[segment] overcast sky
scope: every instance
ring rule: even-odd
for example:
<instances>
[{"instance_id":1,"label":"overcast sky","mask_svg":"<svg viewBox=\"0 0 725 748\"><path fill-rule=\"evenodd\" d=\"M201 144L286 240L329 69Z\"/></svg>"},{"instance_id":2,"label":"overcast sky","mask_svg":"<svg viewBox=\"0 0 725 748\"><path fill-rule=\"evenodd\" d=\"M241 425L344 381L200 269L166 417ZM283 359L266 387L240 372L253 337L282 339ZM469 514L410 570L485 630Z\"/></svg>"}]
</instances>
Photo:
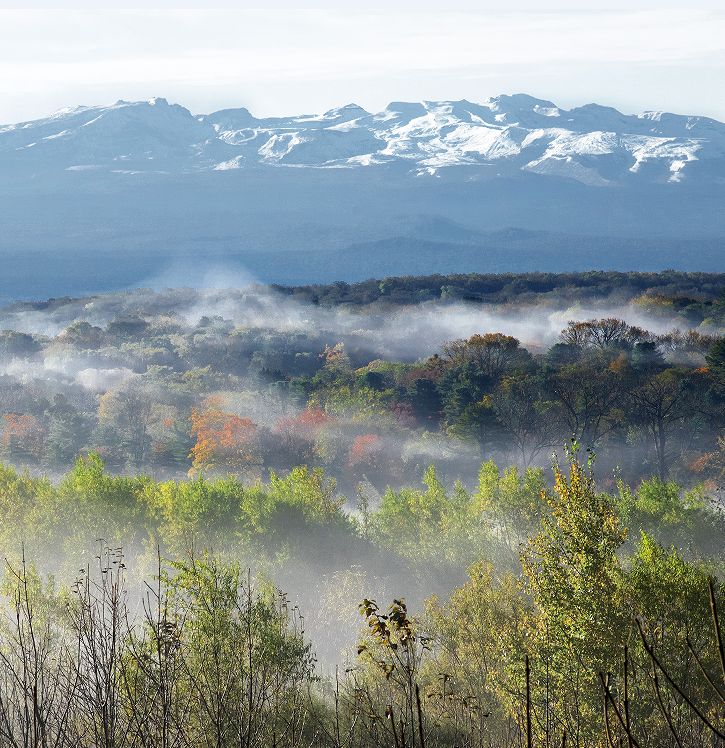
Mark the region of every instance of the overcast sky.
<instances>
[{"instance_id":1,"label":"overcast sky","mask_svg":"<svg viewBox=\"0 0 725 748\"><path fill-rule=\"evenodd\" d=\"M614 107L626 113L660 110L709 116L725 122L725 11L668 9L502 12L467 10L435 11L424 6L420 9L354 11L285 9L262 10L9 10L0 8L0 124L36 119L62 107L164 97L198 114L244 105L257 116L315 113L352 102L376 112L391 101L466 99L477 102L498 94L527 93L567 108L593 102Z\"/></svg>"}]
</instances>

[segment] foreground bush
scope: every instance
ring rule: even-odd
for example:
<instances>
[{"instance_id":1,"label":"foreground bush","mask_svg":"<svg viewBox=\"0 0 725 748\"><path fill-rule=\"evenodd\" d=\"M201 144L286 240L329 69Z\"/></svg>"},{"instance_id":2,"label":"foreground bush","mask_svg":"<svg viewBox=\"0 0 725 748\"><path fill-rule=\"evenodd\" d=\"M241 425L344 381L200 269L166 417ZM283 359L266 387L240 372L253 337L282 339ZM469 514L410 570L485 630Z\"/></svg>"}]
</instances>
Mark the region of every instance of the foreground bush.
<instances>
[{"instance_id":1,"label":"foreground bush","mask_svg":"<svg viewBox=\"0 0 725 748\"><path fill-rule=\"evenodd\" d=\"M268 584L254 588L249 574L242 574L237 565L221 565L212 558L190 558L161 570L140 604L140 615L130 614L121 550L101 546L96 570L84 569L72 590L57 594L51 582L44 584L31 564L10 569L5 591L9 598L0 638L0 746L102 746L106 748L125 746L242 746L299 745L305 722L304 687L312 676L313 662L309 644L304 642L296 610L290 610L285 597Z\"/></svg>"}]
</instances>

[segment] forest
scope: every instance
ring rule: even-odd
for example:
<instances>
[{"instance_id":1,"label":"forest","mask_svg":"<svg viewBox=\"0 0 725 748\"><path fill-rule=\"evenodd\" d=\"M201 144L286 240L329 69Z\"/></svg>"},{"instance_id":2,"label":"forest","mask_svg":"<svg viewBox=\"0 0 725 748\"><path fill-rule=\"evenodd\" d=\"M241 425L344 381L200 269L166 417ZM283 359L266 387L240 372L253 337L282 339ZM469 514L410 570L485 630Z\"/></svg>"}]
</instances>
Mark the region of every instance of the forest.
<instances>
[{"instance_id":1,"label":"forest","mask_svg":"<svg viewBox=\"0 0 725 748\"><path fill-rule=\"evenodd\" d=\"M725 742L725 656L720 638L725 531L720 494L725 458L725 275L670 272L620 273L436 276L293 288L259 286L227 291L172 289L17 303L1 309L0 530L6 563L0 631L0 745L208 746L715 746Z\"/></svg>"},{"instance_id":2,"label":"forest","mask_svg":"<svg viewBox=\"0 0 725 748\"><path fill-rule=\"evenodd\" d=\"M147 290L78 299L19 302L0 310L0 456L10 464L58 477L72 466L77 455L98 450L110 471L181 478L187 474L234 474L249 482L305 465L325 468L347 495L363 485L375 501L387 487L416 482L433 461L445 480L474 481L481 462L488 458L522 467L546 464L551 451L573 437L585 447L596 447L601 469L617 469L630 483L653 474L686 484L716 478L719 470L724 353L719 342L725 321L725 276L670 271L658 274L613 273L435 276L298 288L258 287L229 291Z\"/></svg>"}]
</instances>

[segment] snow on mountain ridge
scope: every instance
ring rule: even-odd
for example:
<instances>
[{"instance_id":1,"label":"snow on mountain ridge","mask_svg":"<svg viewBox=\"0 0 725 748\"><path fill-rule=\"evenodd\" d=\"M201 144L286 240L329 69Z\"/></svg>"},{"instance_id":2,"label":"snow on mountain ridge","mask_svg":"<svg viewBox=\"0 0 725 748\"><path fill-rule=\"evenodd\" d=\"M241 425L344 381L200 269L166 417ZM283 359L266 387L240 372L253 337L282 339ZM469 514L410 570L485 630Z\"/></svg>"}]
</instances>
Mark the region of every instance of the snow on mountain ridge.
<instances>
[{"instance_id":1,"label":"snow on mountain ridge","mask_svg":"<svg viewBox=\"0 0 725 748\"><path fill-rule=\"evenodd\" d=\"M463 101L392 102L380 112L370 113L353 103L316 115L256 118L245 108L223 110L206 115L192 115L188 109L157 97L144 102L118 101L109 106L81 106L58 110L44 119L0 127L0 168L55 168L80 171L93 164L94 170L124 162L124 171L190 171L272 167L359 168L398 161L414 173L430 173L442 167L494 165L505 174L521 170L603 186L633 179L678 182L688 177L725 179L725 124L707 118L654 112L626 116L612 107L590 104L565 111L551 102L522 94L495 96L479 104ZM710 164L706 170L695 165L703 160Z\"/></svg>"}]
</instances>

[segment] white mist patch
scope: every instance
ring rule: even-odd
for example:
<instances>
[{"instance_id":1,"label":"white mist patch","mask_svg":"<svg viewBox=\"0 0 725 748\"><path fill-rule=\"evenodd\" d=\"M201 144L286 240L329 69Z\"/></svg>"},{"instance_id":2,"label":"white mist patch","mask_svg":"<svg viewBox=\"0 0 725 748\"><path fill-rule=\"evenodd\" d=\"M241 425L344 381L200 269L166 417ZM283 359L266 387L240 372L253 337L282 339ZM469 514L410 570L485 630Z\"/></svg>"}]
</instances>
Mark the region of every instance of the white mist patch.
<instances>
[{"instance_id":1,"label":"white mist patch","mask_svg":"<svg viewBox=\"0 0 725 748\"><path fill-rule=\"evenodd\" d=\"M32 362L22 358L13 358L0 367L0 374L12 376L20 380L26 380L36 378L43 379L47 378L48 372L42 362Z\"/></svg>"},{"instance_id":2,"label":"white mist patch","mask_svg":"<svg viewBox=\"0 0 725 748\"><path fill-rule=\"evenodd\" d=\"M237 289L244 288L256 283L256 278L243 267L229 263L205 263L204 259L196 260L189 258L181 258L159 274L146 279L133 287L147 287L159 291L165 288L224 289Z\"/></svg>"},{"instance_id":3,"label":"white mist patch","mask_svg":"<svg viewBox=\"0 0 725 748\"><path fill-rule=\"evenodd\" d=\"M453 339L468 338L476 334L503 333L517 338L534 353L542 352L556 342L559 334L566 325L566 319L562 324L557 317L550 318L550 310L544 308L532 309L507 315L491 313L477 305L452 304L448 307L435 302L426 303L392 313L388 311L368 315L339 312L331 319L326 319L319 327L359 336L378 352L383 359L410 362L425 359L440 351L442 344Z\"/></svg>"},{"instance_id":4,"label":"white mist patch","mask_svg":"<svg viewBox=\"0 0 725 748\"><path fill-rule=\"evenodd\" d=\"M308 295L301 298L252 283L247 272L222 265L200 269L193 278L192 268L183 261L152 283L163 287L159 294L148 289L72 301L60 307L46 310L11 310L3 316L3 328L55 337L75 321L84 320L101 327L116 316L139 315L154 325L167 317L185 328L181 334L199 334L222 340L234 329L265 328L270 334L298 332L330 348L341 342L364 357L409 363L423 361L440 351L444 342L489 333L501 333L515 337L533 354L542 354L557 341L569 322L615 317L659 335L670 331L678 324L685 333L687 321L652 317L620 298L584 303L549 300L530 305L505 304L494 308L481 302L432 300L400 307L381 300L364 307L334 306L311 303ZM7 362L8 373L46 378L53 375L76 380L87 391L97 392L113 386L131 373L123 359L113 352L113 347L96 351L77 351L68 345L46 348L44 366L35 359ZM173 282L178 272L205 289L164 287L163 283ZM209 319L200 330L193 330L205 317Z\"/></svg>"},{"instance_id":5,"label":"white mist patch","mask_svg":"<svg viewBox=\"0 0 725 748\"><path fill-rule=\"evenodd\" d=\"M321 328L337 330L342 328L338 320L340 314L337 310L316 307L290 300L274 293L259 285L253 284L247 287L236 289L222 289L206 288L198 293L197 303L183 311L185 319L191 324L197 324L202 317L220 316L232 320L237 327L263 327L278 331L306 331L317 330ZM356 315L345 314L346 318L357 319ZM352 329L349 325L344 329Z\"/></svg>"},{"instance_id":6,"label":"white mist patch","mask_svg":"<svg viewBox=\"0 0 725 748\"><path fill-rule=\"evenodd\" d=\"M129 369L125 368L113 368L109 369L87 368L78 372L76 376L76 381L87 390L95 392L107 392L131 376L133 372Z\"/></svg>"}]
</instances>

